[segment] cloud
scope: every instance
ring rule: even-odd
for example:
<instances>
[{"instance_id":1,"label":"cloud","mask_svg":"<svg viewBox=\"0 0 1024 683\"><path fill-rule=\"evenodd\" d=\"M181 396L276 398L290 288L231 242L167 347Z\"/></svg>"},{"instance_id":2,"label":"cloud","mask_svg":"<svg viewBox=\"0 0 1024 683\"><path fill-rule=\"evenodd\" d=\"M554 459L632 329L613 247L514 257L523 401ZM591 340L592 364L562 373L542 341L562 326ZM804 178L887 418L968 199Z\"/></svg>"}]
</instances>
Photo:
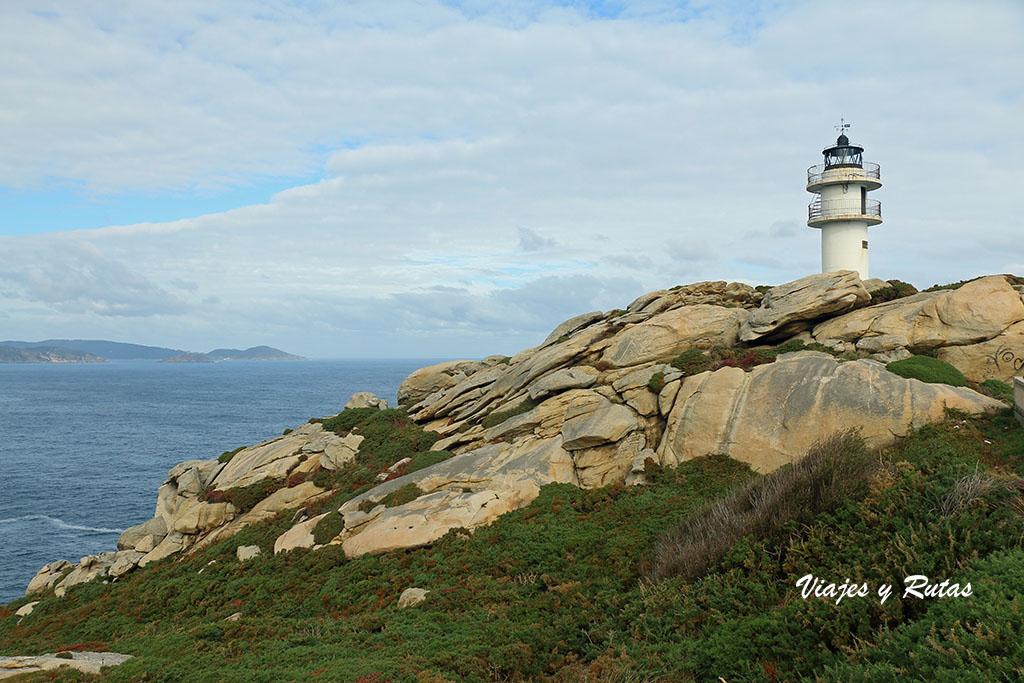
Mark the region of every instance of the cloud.
<instances>
[{"instance_id":1,"label":"cloud","mask_svg":"<svg viewBox=\"0 0 1024 683\"><path fill-rule=\"evenodd\" d=\"M1017 231L1015 200L1024 172L1005 161L1024 154L1024 140L1011 134L1023 105L1015 84L1024 65L1024 11L1011 2L711 3L628 2L613 6L420 2L250 5L232 0L216 6L189 0L161 5L62 3L0 6L0 59L13 66L0 74L6 98L0 200L61 186L105 202L181 195L183 219L0 240L0 305L7 328L32 338L89 334L188 348L271 343L308 355L411 355L427 348L485 355L508 343L533 343L562 319L587 310L621 307L641 292L705 278L780 283L818 269L819 233L806 228L805 168L817 162L839 114L854 122L852 134L882 166L884 223L871 231L873 273L924 284L1000 270ZM290 179L293 186L244 207L203 215L189 204L191 194ZM870 27L853 53L813 42L838 26Z\"/></svg>"},{"instance_id":2,"label":"cloud","mask_svg":"<svg viewBox=\"0 0 1024 683\"><path fill-rule=\"evenodd\" d=\"M558 244L552 239L544 238L535 231L524 227L518 227L519 239L519 251L531 252L554 248Z\"/></svg>"},{"instance_id":3,"label":"cloud","mask_svg":"<svg viewBox=\"0 0 1024 683\"><path fill-rule=\"evenodd\" d=\"M0 253L8 267L0 276L8 297L43 304L56 310L81 312L102 316L122 316L139 317L185 313L188 308L185 302L123 263L106 256L93 244L86 242L65 242L55 249L50 249L51 239L36 240L25 247L9 238L0 244Z\"/></svg>"}]
</instances>

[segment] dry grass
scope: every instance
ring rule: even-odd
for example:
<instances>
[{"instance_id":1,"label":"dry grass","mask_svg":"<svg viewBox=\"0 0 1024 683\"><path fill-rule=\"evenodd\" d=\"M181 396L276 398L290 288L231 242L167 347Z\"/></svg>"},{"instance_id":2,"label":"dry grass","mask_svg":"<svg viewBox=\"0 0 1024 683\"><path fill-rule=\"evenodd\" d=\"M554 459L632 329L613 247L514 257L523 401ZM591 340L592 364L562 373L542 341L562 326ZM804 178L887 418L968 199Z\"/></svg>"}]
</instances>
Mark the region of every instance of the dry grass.
<instances>
[{"instance_id":1,"label":"dry grass","mask_svg":"<svg viewBox=\"0 0 1024 683\"><path fill-rule=\"evenodd\" d=\"M775 535L787 521L809 522L816 515L835 508L850 497L864 494L868 489L868 482L880 462L870 455L857 431L849 430L823 439L811 447L803 459L765 476L754 479L726 498L706 506L671 529L660 539L648 577L652 582L678 575L688 581L696 579L719 561L738 541L749 535L758 539Z\"/></svg>"},{"instance_id":2,"label":"dry grass","mask_svg":"<svg viewBox=\"0 0 1024 683\"><path fill-rule=\"evenodd\" d=\"M975 500L982 499L991 492L998 490L1024 491L1024 481L1016 478L1001 477L988 473L982 473L977 470L973 473L957 480L942 499L940 510L943 517L948 517L971 504ZM1016 503L1020 497L1011 500L1011 504Z\"/></svg>"}]
</instances>

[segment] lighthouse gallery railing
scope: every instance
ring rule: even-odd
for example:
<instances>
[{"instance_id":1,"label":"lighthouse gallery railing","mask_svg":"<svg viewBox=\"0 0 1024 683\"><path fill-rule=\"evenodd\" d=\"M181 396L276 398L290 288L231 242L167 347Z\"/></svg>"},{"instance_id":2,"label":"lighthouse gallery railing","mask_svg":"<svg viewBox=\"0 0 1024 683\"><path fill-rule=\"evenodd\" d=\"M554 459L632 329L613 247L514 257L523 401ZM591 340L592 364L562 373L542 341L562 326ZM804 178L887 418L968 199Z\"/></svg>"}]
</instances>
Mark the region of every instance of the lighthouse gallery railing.
<instances>
[{"instance_id":1,"label":"lighthouse gallery railing","mask_svg":"<svg viewBox=\"0 0 1024 683\"><path fill-rule=\"evenodd\" d=\"M847 171L852 179L859 177L865 177L869 178L880 179L880 167L877 163L869 162L863 162L861 167L829 167L833 171ZM824 164L818 164L807 169L808 184L819 182L823 179L826 168Z\"/></svg>"},{"instance_id":2,"label":"lighthouse gallery railing","mask_svg":"<svg viewBox=\"0 0 1024 683\"><path fill-rule=\"evenodd\" d=\"M862 201L855 199L845 199L822 201L819 196L808 207L808 220L812 220L825 217L854 216L866 215L881 218L881 205L879 201L870 199Z\"/></svg>"}]
</instances>

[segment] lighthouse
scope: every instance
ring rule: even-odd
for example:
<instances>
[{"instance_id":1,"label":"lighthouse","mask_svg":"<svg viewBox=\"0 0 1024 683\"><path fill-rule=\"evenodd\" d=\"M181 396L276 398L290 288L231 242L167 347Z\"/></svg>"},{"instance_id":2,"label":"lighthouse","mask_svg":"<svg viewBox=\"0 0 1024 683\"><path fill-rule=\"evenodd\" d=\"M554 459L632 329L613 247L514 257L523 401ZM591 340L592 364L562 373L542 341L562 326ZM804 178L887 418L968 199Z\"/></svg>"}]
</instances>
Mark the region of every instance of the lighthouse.
<instances>
[{"instance_id":1,"label":"lighthouse","mask_svg":"<svg viewBox=\"0 0 1024 683\"><path fill-rule=\"evenodd\" d=\"M840 133L835 144L823 149L824 163L809 167L806 190L817 195L808 207L808 226L821 229L821 248L822 272L841 270L853 270L858 272L861 279L868 279L868 227L882 223L880 202L867 197L868 192L881 187L879 164L863 161L863 147L850 142L845 132L849 125L842 120L837 128Z\"/></svg>"}]
</instances>

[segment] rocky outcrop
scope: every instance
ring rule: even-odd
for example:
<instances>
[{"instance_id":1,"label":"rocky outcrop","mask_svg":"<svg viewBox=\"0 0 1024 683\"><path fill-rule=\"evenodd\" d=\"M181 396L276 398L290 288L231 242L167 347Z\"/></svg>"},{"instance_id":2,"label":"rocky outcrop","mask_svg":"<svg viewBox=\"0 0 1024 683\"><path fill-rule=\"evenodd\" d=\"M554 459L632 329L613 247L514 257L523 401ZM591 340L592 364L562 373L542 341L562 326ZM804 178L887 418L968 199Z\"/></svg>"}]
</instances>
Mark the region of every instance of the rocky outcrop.
<instances>
[{"instance_id":1,"label":"rocky outcrop","mask_svg":"<svg viewBox=\"0 0 1024 683\"><path fill-rule=\"evenodd\" d=\"M118 666L133 656L111 652L95 652L79 651L52 653L35 656L0 656L0 679L23 675L36 672L48 671L64 668L69 668L89 674L100 674L104 667Z\"/></svg>"},{"instance_id":2,"label":"rocky outcrop","mask_svg":"<svg viewBox=\"0 0 1024 683\"><path fill-rule=\"evenodd\" d=\"M942 419L947 408L974 414L1001 409L1003 404L969 389L905 379L887 371L881 363L867 359L842 363L826 353L809 351L783 355L776 363L756 367L749 374L737 368L725 368L688 377L681 385L667 420L666 433L658 449L659 462L668 465L718 452L748 463L755 471L766 473L800 458L821 436L857 427L870 447L884 446L931 421Z\"/></svg>"},{"instance_id":3,"label":"rocky outcrop","mask_svg":"<svg viewBox=\"0 0 1024 683\"><path fill-rule=\"evenodd\" d=\"M752 311L748 319L744 322L739 335L741 341L748 342L767 337L790 337L810 327L812 322L831 315L845 312L869 302L872 298L855 271L844 270L831 273L814 274L772 289L763 299L759 308Z\"/></svg>"},{"instance_id":4,"label":"rocky outcrop","mask_svg":"<svg viewBox=\"0 0 1024 683\"><path fill-rule=\"evenodd\" d=\"M602 356L602 360L615 367L627 367L649 362L670 360L684 350L691 347L708 348L714 345L732 346L738 341L739 329L750 314L744 309L698 304L660 313L645 321L628 326L616 334Z\"/></svg>"},{"instance_id":5,"label":"rocky outcrop","mask_svg":"<svg viewBox=\"0 0 1024 683\"><path fill-rule=\"evenodd\" d=\"M398 405L405 406L416 404L428 396L453 386L475 372L484 367L485 363L478 361L464 360L462 361L449 361L426 367L413 372L401 383L397 393Z\"/></svg>"},{"instance_id":6,"label":"rocky outcrop","mask_svg":"<svg viewBox=\"0 0 1024 683\"><path fill-rule=\"evenodd\" d=\"M816 325L812 332L814 340L841 350L854 349L874 353L904 348L916 354L944 347L976 344L998 337L1012 325L1024 320L1024 305L1019 294L1003 276L990 276L970 282L955 290L922 293L857 310Z\"/></svg>"},{"instance_id":7,"label":"rocky outcrop","mask_svg":"<svg viewBox=\"0 0 1024 683\"><path fill-rule=\"evenodd\" d=\"M325 506L331 480L359 465L365 436L354 431L340 436L313 421L285 435L209 460L191 460L172 468L158 494L153 518L122 533L115 552L45 566L29 585L29 593L63 590L87 580L115 581L127 571L181 553L188 554L229 537L247 525L288 515L289 527L274 541L274 553L334 544L350 557L430 544L450 532L467 533L533 501L545 484L560 483L589 488L618 483L643 485L649 461L668 466L712 453L725 453L765 473L801 457L812 443L832 432L858 427L870 445L885 445L952 408L972 413L998 409L1003 405L971 390L908 380L889 373L881 362L932 349L976 380L1006 376L1007 348L1020 359L1024 312L1021 294L1001 276L983 278L952 291L924 293L874 305L855 273L844 271L809 277L774 288L766 295L739 283L707 282L644 294L623 310L587 313L559 324L539 346L478 361L452 361L417 370L402 382L398 400L418 426L438 433L432 448L453 456L410 473L415 456L376 461L366 481L373 487L342 503ZM736 366L690 375L670 364L683 351L737 345L741 340L782 342L792 335L804 342L818 341L852 359L871 353L875 359L841 361L828 354L807 351L782 355L747 372ZM346 407L384 408L376 396L355 394ZM251 486L263 491L261 501L235 504ZM749 348L732 358L734 365L750 366L743 354L765 361ZM238 548L238 561L251 561L254 548Z\"/></svg>"}]
</instances>

